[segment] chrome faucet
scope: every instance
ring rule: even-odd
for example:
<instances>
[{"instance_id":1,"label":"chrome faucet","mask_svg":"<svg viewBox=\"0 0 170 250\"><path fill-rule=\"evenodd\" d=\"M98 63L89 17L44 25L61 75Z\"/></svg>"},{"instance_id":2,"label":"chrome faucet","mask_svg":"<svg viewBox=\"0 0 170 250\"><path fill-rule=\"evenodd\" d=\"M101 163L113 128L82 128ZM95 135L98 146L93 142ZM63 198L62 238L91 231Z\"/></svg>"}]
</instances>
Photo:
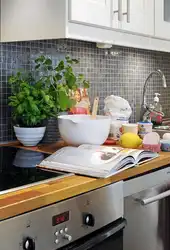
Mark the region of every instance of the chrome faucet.
<instances>
[{"instance_id":1,"label":"chrome faucet","mask_svg":"<svg viewBox=\"0 0 170 250\"><path fill-rule=\"evenodd\" d=\"M146 97L145 95L147 86L148 86L148 80L155 74L159 76L161 78L163 87L165 88L167 87L165 75L163 73L160 69L158 69L150 73L146 80L145 79L145 83L143 89L142 101L140 115L140 121L144 120L143 119L143 116L147 108Z\"/></svg>"}]
</instances>

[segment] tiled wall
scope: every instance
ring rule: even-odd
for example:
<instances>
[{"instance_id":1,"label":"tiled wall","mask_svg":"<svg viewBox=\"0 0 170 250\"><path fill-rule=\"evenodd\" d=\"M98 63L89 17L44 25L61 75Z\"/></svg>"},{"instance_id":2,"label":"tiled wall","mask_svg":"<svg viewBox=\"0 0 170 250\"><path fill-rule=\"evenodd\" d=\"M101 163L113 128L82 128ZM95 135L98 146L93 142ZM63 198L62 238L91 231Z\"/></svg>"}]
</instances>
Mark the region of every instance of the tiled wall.
<instances>
[{"instance_id":1,"label":"tiled wall","mask_svg":"<svg viewBox=\"0 0 170 250\"><path fill-rule=\"evenodd\" d=\"M10 110L7 105L8 101L8 95L10 91L7 82L9 75L18 68L24 68L31 71L31 69L35 58L40 54L44 54L50 57L55 61L61 59L67 54L68 54L75 58L80 58L81 63L75 70L80 73L84 73L87 79L89 79L91 84L90 95L92 98L96 95L100 95L100 113L102 113L104 106L103 101L106 96L112 94L121 96L127 99L130 103L133 109L133 114L131 118L131 122L137 120L143 84L146 78L151 71L159 68L164 72L167 79L168 89L163 89L160 80L157 76L151 80L147 90L148 103L153 100L153 93L158 92L162 94L160 99L163 106L163 110L167 116L170 116L170 105L169 101L170 95L170 54L168 53L156 52L130 48L126 48L115 46L111 50L98 49L94 43L70 40L50 40L48 41L37 41L13 43L4 43L0 44L0 127L0 142L14 139L13 138L11 115ZM55 120L49 121L48 134L45 138L46 141L52 141L57 139L58 135L56 131L57 123Z\"/></svg>"}]
</instances>

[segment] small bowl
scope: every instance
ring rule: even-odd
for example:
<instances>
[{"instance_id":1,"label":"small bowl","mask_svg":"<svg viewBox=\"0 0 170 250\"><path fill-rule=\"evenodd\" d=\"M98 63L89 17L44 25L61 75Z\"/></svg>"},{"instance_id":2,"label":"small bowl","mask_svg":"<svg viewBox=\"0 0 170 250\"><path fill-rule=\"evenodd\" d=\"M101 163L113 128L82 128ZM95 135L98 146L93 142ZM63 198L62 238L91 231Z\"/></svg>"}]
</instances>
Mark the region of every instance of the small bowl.
<instances>
[{"instance_id":1,"label":"small bowl","mask_svg":"<svg viewBox=\"0 0 170 250\"><path fill-rule=\"evenodd\" d=\"M170 140L163 139L159 142L161 142L161 150L165 152L170 152Z\"/></svg>"},{"instance_id":2,"label":"small bowl","mask_svg":"<svg viewBox=\"0 0 170 250\"><path fill-rule=\"evenodd\" d=\"M161 150L161 144L143 144L142 147L145 151L146 150L154 152L160 152Z\"/></svg>"}]
</instances>

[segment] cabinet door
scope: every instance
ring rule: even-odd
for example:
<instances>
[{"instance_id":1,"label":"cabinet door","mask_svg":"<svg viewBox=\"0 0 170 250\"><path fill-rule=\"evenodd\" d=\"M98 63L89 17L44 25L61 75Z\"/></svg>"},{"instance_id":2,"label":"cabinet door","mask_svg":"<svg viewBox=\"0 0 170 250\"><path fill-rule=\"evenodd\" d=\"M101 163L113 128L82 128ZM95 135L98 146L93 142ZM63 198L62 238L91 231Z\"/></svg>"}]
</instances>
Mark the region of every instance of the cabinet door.
<instances>
[{"instance_id":1,"label":"cabinet door","mask_svg":"<svg viewBox=\"0 0 170 250\"><path fill-rule=\"evenodd\" d=\"M168 39L170 39L170 5L170 0L156 0L155 3L155 36L158 37Z\"/></svg>"},{"instance_id":2,"label":"cabinet door","mask_svg":"<svg viewBox=\"0 0 170 250\"><path fill-rule=\"evenodd\" d=\"M5 0L1 0L1 41L5 42L8 41L18 41L31 40L48 39L52 39L64 37L65 33L65 9L66 1L62 0Z\"/></svg>"},{"instance_id":3,"label":"cabinet door","mask_svg":"<svg viewBox=\"0 0 170 250\"><path fill-rule=\"evenodd\" d=\"M154 35L154 0L117 0L122 2L122 24L121 28L124 30L149 35ZM158 1L160 0L155 0Z\"/></svg>"},{"instance_id":4,"label":"cabinet door","mask_svg":"<svg viewBox=\"0 0 170 250\"><path fill-rule=\"evenodd\" d=\"M88 24L98 25L100 26L111 27L111 19L112 15L111 10L111 0L70 0L69 3L69 15L70 13L69 17L70 21L74 21L81 22Z\"/></svg>"}]
</instances>

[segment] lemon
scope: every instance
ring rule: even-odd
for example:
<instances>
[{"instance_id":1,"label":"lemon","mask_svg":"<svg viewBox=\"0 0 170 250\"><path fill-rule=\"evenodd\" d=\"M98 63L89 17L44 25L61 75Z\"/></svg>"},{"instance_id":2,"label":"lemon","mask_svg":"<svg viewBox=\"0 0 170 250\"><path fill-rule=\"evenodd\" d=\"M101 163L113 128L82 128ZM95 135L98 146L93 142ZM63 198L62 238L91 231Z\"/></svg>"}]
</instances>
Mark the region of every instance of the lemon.
<instances>
[{"instance_id":1,"label":"lemon","mask_svg":"<svg viewBox=\"0 0 170 250\"><path fill-rule=\"evenodd\" d=\"M123 134L120 138L120 144L122 147L129 148L138 148L142 143L142 141L139 136L133 133L127 133Z\"/></svg>"}]
</instances>

